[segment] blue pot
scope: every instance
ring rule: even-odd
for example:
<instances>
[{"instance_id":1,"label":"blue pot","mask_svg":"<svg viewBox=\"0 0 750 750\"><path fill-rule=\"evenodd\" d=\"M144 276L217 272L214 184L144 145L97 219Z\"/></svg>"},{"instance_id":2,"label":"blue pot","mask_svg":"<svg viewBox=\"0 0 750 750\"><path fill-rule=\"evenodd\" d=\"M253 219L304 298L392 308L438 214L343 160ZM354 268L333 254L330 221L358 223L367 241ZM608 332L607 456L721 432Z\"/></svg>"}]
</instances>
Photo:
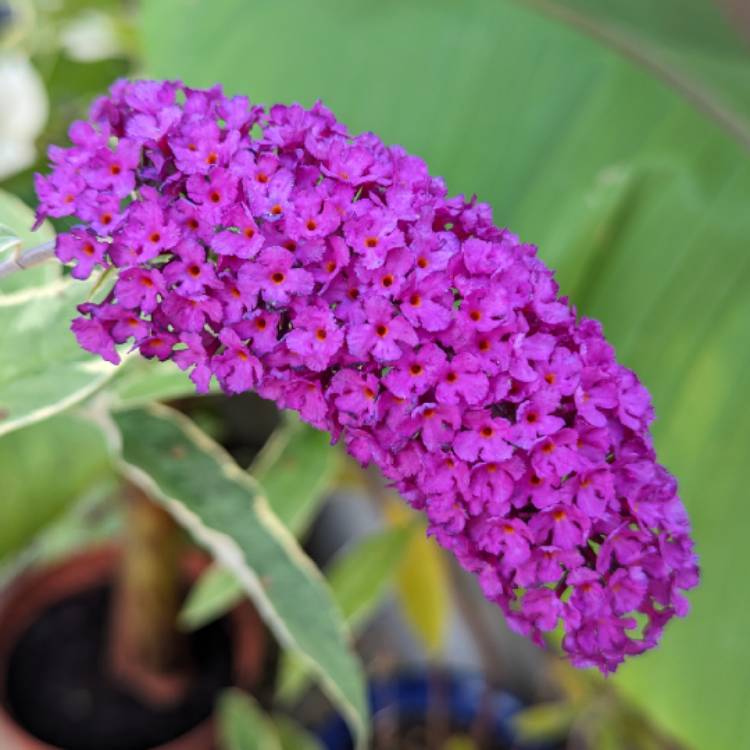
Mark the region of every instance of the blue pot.
<instances>
[{"instance_id":1,"label":"blue pot","mask_svg":"<svg viewBox=\"0 0 750 750\"><path fill-rule=\"evenodd\" d=\"M523 708L522 702L510 693L490 689L484 679L479 675L441 673L436 677L423 673L407 673L385 681L375 681L370 684L370 704L373 717L377 722L377 714L386 710L391 711L403 724L423 723L431 710L435 710L436 703L447 714L445 718L453 731L468 731L481 714L485 736L492 739L498 748L512 748L516 750L548 750L549 746L522 744L512 726L512 717ZM316 735L327 750L352 750L353 746L351 736L343 719L337 715L323 726Z\"/></svg>"}]
</instances>

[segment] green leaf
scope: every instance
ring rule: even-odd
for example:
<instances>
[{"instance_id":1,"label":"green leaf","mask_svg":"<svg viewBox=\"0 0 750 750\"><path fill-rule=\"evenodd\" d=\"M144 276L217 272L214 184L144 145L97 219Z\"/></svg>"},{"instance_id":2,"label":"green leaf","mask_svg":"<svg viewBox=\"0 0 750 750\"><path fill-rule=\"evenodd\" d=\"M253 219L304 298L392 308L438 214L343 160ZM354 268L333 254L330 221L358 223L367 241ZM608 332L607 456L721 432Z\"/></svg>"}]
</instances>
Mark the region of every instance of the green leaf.
<instances>
[{"instance_id":1,"label":"green leaf","mask_svg":"<svg viewBox=\"0 0 750 750\"><path fill-rule=\"evenodd\" d=\"M100 430L93 424L76 416L63 414L0 437L0 475L2 483L0 506L0 560L24 547L43 529L62 515L87 490L110 473L110 463Z\"/></svg>"},{"instance_id":2,"label":"green leaf","mask_svg":"<svg viewBox=\"0 0 750 750\"><path fill-rule=\"evenodd\" d=\"M224 692L218 702L218 716L221 750L283 750L272 722L257 703L248 695L236 689L231 689Z\"/></svg>"},{"instance_id":3,"label":"green leaf","mask_svg":"<svg viewBox=\"0 0 750 750\"><path fill-rule=\"evenodd\" d=\"M273 719L282 750L325 750L319 741L292 719L284 715L276 714Z\"/></svg>"},{"instance_id":4,"label":"green leaf","mask_svg":"<svg viewBox=\"0 0 750 750\"><path fill-rule=\"evenodd\" d=\"M146 68L153 76L186 78L193 86L222 82L228 91L248 94L255 101L325 101L355 133L370 129L426 159L432 172L445 177L451 193L475 194L492 204L497 222L540 246L541 257L557 266L563 294L574 288L579 312L601 319L622 363L635 369L652 392L658 417L654 435L660 458L680 479L681 491L693 519L704 571L702 586L692 595L693 613L668 627L658 649L634 659L612 680L670 732L689 745L724 750L750 734L749 650L744 646L750 625L744 577L750 561L746 530L750 525L746 472L750 411L742 406L750 388L750 210L750 166L745 149L660 79L557 21L505 0L393 0L377 3L324 1L296 5L291 18L286 4L167 0L143 5L142 25ZM713 23L693 22L679 44L701 69L721 68L738 112L750 90L736 88L734 70L744 70L717 47ZM659 34L694 19L693 1L676 3L647 3L655 15L664 7ZM600 1L601 10L648 7L644 0ZM704 52L690 52L702 27L713 40ZM611 198L599 204L593 201L604 182ZM611 174L623 175L620 189L605 183Z\"/></svg>"},{"instance_id":5,"label":"green leaf","mask_svg":"<svg viewBox=\"0 0 750 750\"><path fill-rule=\"evenodd\" d=\"M196 630L221 617L227 612L234 608L244 596L244 588L233 573L217 564L209 567L199 578L190 591L179 615L179 623L181 627L189 631Z\"/></svg>"},{"instance_id":6,"label":"green leaf","mask_svg":"<svg viewBox=\"0 0 750 750\"><path fill-rule=\"evenodd\" d=\"M348 721L361 747L366 737L367 713L363 673L349 643L349 635L322 577L289 532L273 514L255 481L222 450L183 416L165 407L155 405L147 409L135 409L115 413L114 419L122 437L121 467L124 473L164 506L225 567L235 574L282 645L297 654L320 680L324 689Z\"/></svg>"},{"instance_id":7,"label":"green leaf","mask_svg":"<svg viewBox=\"0 0 750 750\"><path fill-rule=\"evenodd\" d=\"M125 408L147 404L156 400L169 400L195 395L195 386L184 371L180 370L172 361L147 360L141 357L134 357L126 362L111 385L111 389L115 396L117 408Z\"/></svg>"},{"instance_id":8,"label":"green leaf","mask_svg":"<svg viewBox=\"0 0 750 750\"><path fill-rule=\"evenodd\" d=\"M412 537L421 533L421 528L412 524L406 524L369 535L354 545L335 560L326 574L332 593L350 628L357 634L383 599L391 585ZM286 653L281 666L277 692L284 701L291 703L297 699L307 684L307 671L302 663L291 655Z\"/></svg>"},{"instance_id":9,"label":"green leaf","mask_svg":"<svg viewBox=\"0 0 750 750\"><path fill-rule=\"evenodd\" d=\"M644 66L682 94L705 114L724 126L731 135L750 149L750 88L747 84L750 68L747 41L741 37L738 25L731 24L729 14L721 9L722 2L729 8L731 0L606 0L526 0L527 4L577 28L607 46L614 48Z\"/></svg>"},{"instance_id":10,"label":"green leaf","mask_svg":"<svg viewBox=\"0 0 750 750\"><path fill-rule=\"evenodd\" d=\"M362 626L380 602L387 591L413 537L422 531L413 524L388 529L367 536L334 561L326 575L335 598L351 628L356 631Z\"/></svg>"},{"instance_id":11,"label":"green leaf","mask_svg":"<svg viewBox=\"0 0 750 750\"><path fill-rule=\"evenodd\" d=\"M298 537L303 533L333 483L339 462L337 450L332 449L327 434L314 430L290 415L286 415L282 425L274 431L250 469L250 473L262 486L269 505L280 521ZM214 566L208 569L190 591L180 616L183 627L194 630L217 619L233 608L244 595L243 587L232 573Z\"/></svg>"},{"instance_id":12,"label":"green leaf","mask_svg":"<svg viewBox=\"0 0 750 750\"><path fill-rule=\"evenodd\" d=\"M0 294L0 435L49 417L81 401L92 394L111 378L116 370L114 366L81 350L69 328L72 320L77 314L75 307L86 299L90 284L59 279L42 287L32 287L5 295Z\"/></svg>"},{"instance_id":13,"label":"green leaf","mask_svg":"<svg viewBox=\"0 0 750 750\"><path fill-rule=\"evenodd\" d=\"M291 415L285 415L285 420L270 438L250 468L250 472L263 486L270 505L277 516L297 537L303 534L333 484L339 464L339 451L330 446L330 436L303 423Z\"/></svg>"},{"instance_id":14,"label":"green leaf","mask_svg":"<svg viewBox=\"0 0 750 750\"><path fill-rule=\"evenodd\" d=\"M13 253L21 249L33 247L54 239L55 235L50 223L46 222L35 232L30 231L35 219L33 213L20 199L10 193L0 190L0 263L8 258L7 253ZM41 285L60 277L61 273L59 263L50 261L22 272L0 279L0 295L31 286Z\"/></svg>"}]
</instances>

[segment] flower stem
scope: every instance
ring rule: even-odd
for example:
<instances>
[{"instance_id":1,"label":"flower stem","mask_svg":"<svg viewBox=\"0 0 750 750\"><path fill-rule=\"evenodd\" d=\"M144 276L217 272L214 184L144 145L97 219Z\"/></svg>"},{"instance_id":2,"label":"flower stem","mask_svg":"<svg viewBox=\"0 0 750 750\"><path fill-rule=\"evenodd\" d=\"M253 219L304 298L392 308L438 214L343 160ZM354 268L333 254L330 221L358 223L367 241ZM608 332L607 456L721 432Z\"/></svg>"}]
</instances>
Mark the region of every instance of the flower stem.
<instances>
[{"instance_id":1,"label":"flower stem","mask_svg":"<svg viewBox=\"0 0 750 750\"><path fill-rule=\"evenodd\" d=\"M126 528L121 565L113 600L109 650L110 666L115 678L132 693L148 703L166 705L177 702L182 696L189 680L186 639L177 629L177 618L181 602L181 577L180 564L182 544L181 532L169 514L151 500L139 489L131 485L127 489Z\"/></svg>"},{"instance_id":2,"label":"flower stem","mask_svg":"<svg viewBox=\"0 0 750 750\"><path fill-rule=\"evenodd\" d=\"M26 250L18 250L13 253L11 258L5 261L0 263L0 279L11 275L18 272L40 264L45 261L54 257L55 249L55 239Z\"/></svg>"}]
</instances>

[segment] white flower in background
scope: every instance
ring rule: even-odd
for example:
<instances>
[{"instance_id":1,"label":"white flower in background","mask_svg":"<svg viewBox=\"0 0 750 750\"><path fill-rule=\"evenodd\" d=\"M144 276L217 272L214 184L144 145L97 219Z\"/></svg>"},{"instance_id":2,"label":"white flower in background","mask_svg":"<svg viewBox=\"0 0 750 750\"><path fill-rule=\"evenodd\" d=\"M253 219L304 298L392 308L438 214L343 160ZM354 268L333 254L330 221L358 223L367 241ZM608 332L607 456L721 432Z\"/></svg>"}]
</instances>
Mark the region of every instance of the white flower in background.
<instances>
[{"instance_id":1,"label":"white flower in background","mask_svg":"<svg viewBox=\"0 0 750 750\"><path fill-rule=\"evenodd\" d=\"M121 52L121 45L113 19L108 15L102 12L91 10L82 13L65 25L60 36L61 43L66 52L71 58L80 62L92 62L109 58L115 56Z\"/></svg>"},{"instance_id":2,"label":"white flower in background","mask_svg":"<svg viewBox=\"0 0 750 750\"><path fill-rule=\"evenodd\" d=\"M48 116L48 100L42 80L27 58L20 54L11 52L0 52L0 124L0 179L10 176L33 163L36 154L35 141L43 128Z\"/></svg>"}]
</instances>

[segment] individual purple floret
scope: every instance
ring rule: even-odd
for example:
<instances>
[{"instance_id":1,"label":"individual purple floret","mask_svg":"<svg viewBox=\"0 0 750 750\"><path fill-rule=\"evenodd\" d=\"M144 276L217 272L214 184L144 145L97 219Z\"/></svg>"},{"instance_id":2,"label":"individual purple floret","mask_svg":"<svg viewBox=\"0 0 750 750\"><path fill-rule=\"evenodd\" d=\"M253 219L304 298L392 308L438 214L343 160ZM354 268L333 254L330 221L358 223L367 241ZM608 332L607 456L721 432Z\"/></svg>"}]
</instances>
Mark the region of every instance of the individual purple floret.
<instances>
[{"instance_id":1,"label":"individual purple floret","mask_svg":"<svg viewBox=\"0 0 750 750\"><path fill-rule=\"evenodd\" d=\"M657 463L648 426L654 417L648 393L633 373L618 364L598 322L577 317L533 247L494 225L488 205L447 196L444 181L431 177L422 161L368 133L353 137L320 102L312 108L276 105L267 111L242 97L226 98L219 87L195 91L178 82L119 82L93 106L90 121L71 126L72 148L52 148L53 174L36 178L39 217L78 217L74 228L57 238L57 257L74 265L73 276L85 279L96 266L115 269L116 282L103 303L82 305L72 328L82 347L116 363L117 345L129 340L146 358L173 359L206 392L213 377L230 394L252 389L341 440L361 463L375 462L412 507L426 512L430 533L477 577L487 597L498 604L514 629L543 644L542 632L564 625L563 647L575 665L612 673L625 657L655 647L668 619L689 609L682 592L698 584L697 562L675 479Z\"/></svg>"}]
</instances>

